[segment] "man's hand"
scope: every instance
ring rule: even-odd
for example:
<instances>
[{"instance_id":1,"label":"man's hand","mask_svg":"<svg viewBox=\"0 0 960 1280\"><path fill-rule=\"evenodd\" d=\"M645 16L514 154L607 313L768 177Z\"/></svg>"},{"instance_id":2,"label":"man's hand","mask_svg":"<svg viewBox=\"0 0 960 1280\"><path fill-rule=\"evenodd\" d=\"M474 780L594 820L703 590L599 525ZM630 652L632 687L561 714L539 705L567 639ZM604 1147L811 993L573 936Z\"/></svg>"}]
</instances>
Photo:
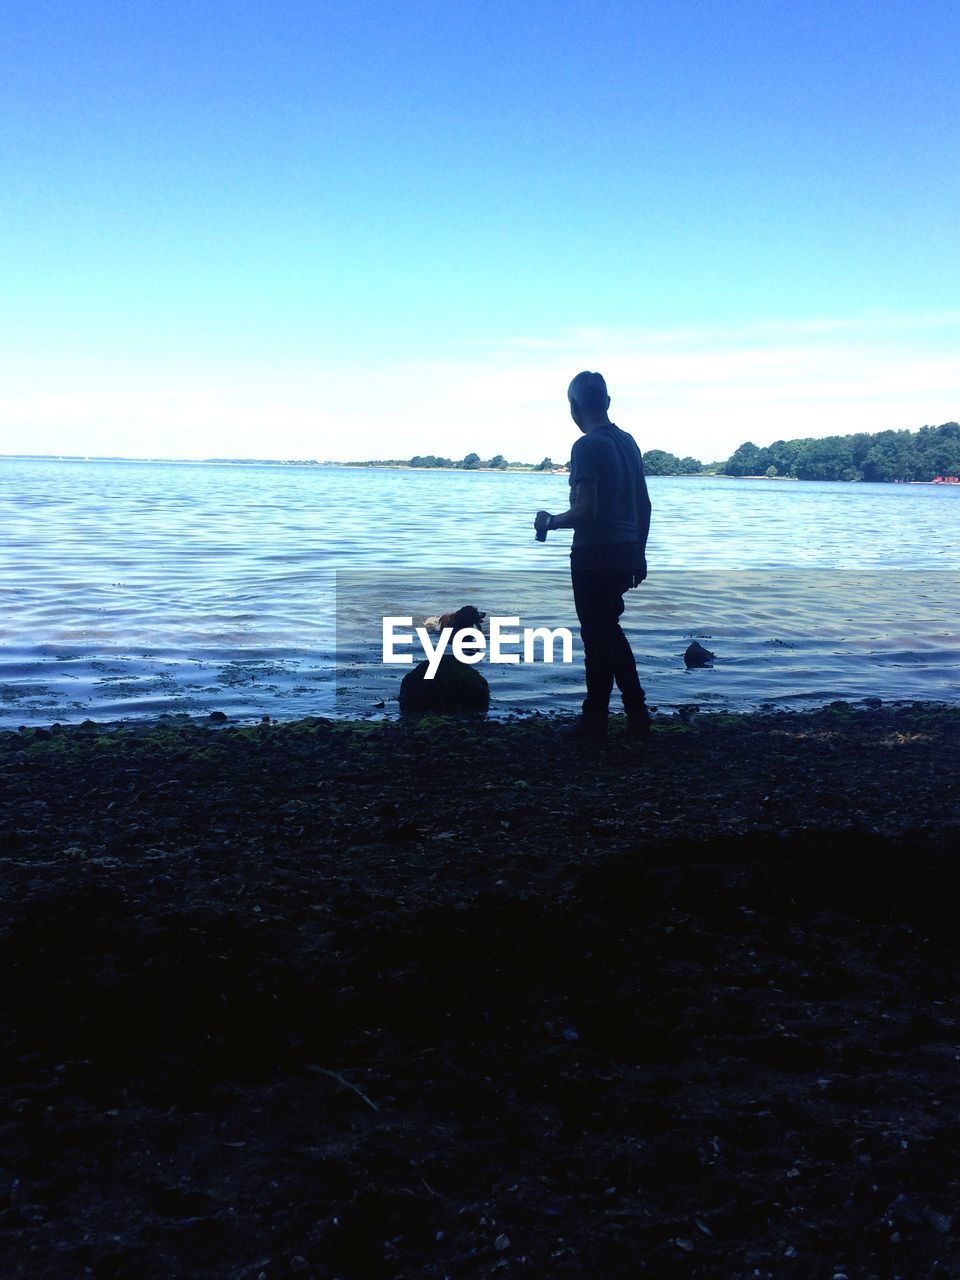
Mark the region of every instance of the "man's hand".
<instances>
[{"instance_id":1,"label":"man's hand","mask_svg":"<svg viewBox=\"0 0 960 1280\"><path fill-rule=\"evenodd\" d=\"M551 518L551 513L544 510L539 510L536 515L534 525L537 536L542 540L548 531L548 525Z\"/></svg>"}]
</instances>

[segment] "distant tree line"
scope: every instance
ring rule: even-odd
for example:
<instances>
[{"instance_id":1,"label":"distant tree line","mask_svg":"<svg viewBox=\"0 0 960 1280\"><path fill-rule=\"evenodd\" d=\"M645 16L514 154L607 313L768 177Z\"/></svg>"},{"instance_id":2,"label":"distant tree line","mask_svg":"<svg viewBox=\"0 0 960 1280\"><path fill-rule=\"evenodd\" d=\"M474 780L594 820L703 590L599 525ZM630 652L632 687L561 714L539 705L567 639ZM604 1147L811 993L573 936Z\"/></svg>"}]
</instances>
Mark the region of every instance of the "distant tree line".
<instances>
[{"instance_id":1,"label":"distant tree line","mask_svg":"<svg viewBox=\"0 0 960 1280\"><path fill-rule=\"evenodd\" d=\"M407 464L412 468L438 468L473 470L483 469L496 470L507 470L510 464L503 455L499 454L487 460L482 460L477 453L471 452L460 460L452 460L448 458L441 458L434 455L417 455L408 460Z\"/></svg>"},{"instance_id":2,"label":"distant tree line","mask_svg":"<svg viewBox=\"0 0 960 1280\"><path fill-rule=\"evenodd\" d=\"M763 448L747 440L724 462L705 464L690 456L682 457L657 448L643 452L645 471L648 476L710 474L793 478L803 480L882 481L931 481L938 476L960 478L960 423L950 422L937 426L924 426L915 432L908 430L886 430L881 432L776 441ZM349 463L353 466L389 466L470 470L518 470L548 472L566 468L546 457L538 464L510 462L501 454L485 460L473 452L458 460L432 455L416 455L410 459Z\"/></svg>"},{"instance_id":3,"label":"distant tree line","mask_svg":"<svg viewBox=\"0 0 960 1280\"><path fill-rule=\"evenodd\" d=\"M416 455L408 459L400 459L354 462L350 462L344 465L363 467L407 467L417 469L505 470L514 469L531 471L552 471L559 467L547 456L538 464L510 462L500 453L484 461L476 452L470 452L461 459L456 460L436 455Z\"/></svg>"},{"instance_id":4,"label":"distant tree line","mask_svg":"<svg viewBox=\"0 0 960 1280\"><path fill-rule=\"evenodd\" d=\"M770 446L761 447L749 441L743 444L724 462L705 465L691 457L682 457L659 449L650 449L643 454L646 475L684 475L709 473L733 476L761 476L816 480L869 481L931 481L937 477L960 477L960 426L956 421L936 426L924 426L917 431L895 430L839 436L774 441Z\"/></svg>"},{"instance_id":5,"label":"distant tree line","mask_svg":"<svg viewBox=\"0 0 960 1280\"><path fill-rule=\"evenodd\" d=\"M960 423L951 422L935 427L926 425L917 431L895 430L811 439L779 440L764 448L748 441L741 445L728 460L717 467L718 473L732 476L759 475L787 477L805 480L882 481L931 481L938 476L960 476Z\"/></svg>"},{"instance_id":6,"label":"distant tree line","mask_svg":"<svg viewBox=\"0 0 960 1280\"><path fill-rule=\"evenodd\" d=\"M649 476L699 474L705 470L704 465L693 457L687 457L681 458L672 453L657 449L651 449L643 452L644 471Z\"/></svg>"}]
</instances>

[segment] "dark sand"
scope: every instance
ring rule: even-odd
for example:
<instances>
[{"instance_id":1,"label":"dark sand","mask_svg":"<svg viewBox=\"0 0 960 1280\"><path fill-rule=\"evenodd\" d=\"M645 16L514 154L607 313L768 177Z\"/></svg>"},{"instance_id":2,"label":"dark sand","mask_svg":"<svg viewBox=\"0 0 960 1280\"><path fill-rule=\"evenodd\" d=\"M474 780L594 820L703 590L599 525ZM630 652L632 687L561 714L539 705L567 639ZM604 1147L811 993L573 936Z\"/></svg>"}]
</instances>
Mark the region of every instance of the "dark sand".
<instances>
[{"instance_id":1,"label":"dark sand","mask_svg":"<svg viewBox=\"0 0 960 1280\"><path fill-rule=\"evenodd\" d=\"M815 713L666 721L646 744L562 747L546 722L335 726L320 721L242 729L170 721L153 730L84 728L0 734L2 1137L0 1141L0 1274L7 1280L234 1280L513 1277L883 1278L960 1277L960 955L956 925L960 827L960 711L924 706L852 711L841 706Z\"/></svg>"}]
</instances>

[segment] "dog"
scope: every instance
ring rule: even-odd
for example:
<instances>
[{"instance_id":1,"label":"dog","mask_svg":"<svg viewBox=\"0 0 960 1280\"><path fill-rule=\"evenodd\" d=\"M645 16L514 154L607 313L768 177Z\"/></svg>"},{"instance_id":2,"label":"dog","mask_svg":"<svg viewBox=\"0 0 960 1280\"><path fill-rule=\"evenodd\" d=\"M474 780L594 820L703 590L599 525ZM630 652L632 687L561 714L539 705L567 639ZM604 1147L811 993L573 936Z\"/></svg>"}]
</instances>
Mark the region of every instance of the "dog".
<instances>
[{"instance_id":1,"label":"dog","mask_svg":"<svg viewBox=\"0 0 960 1280\"><path fill-rule=\"evenodd\" d=\"M467 629L482 629L482 624L487 614L478 610L473 606L463 606L458 610L433 617L427 618L424 625L438 633L442 632L446 628L450 628L455 635L460 631Z\"/></svg>"},{"instance_id":2,"label":"dog","mask_svg":"<svg viewBox=\"0 0 960 1280\"><path fill-rule=\"evenodd\" d=\"M448 648L441 659L435 679L426 680L428 664L425 660L405 675L401 683L399 701L401 712L453 712L460 711L485 712L489 704L489 686L485 678L472 666L458 660ZM471 606L464 606L459 609L439 616L426 619L424 625L438 634L449 628L454 634L447 638L450 644L458 633L471 629L481 630L486 614Z\"/></svg>"}]
</instances>

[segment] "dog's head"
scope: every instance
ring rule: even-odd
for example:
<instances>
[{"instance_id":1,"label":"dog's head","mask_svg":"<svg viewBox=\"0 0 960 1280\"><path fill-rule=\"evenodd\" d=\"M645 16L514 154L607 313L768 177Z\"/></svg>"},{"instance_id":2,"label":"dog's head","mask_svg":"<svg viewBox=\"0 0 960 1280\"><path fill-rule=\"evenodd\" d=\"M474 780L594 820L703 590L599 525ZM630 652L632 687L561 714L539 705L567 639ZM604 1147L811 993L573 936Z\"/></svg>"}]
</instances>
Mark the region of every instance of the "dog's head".
<instances>
[{"instance_id":1,"label":"dog's head","mask_svg":"<svg viewBox=\"0 0 960 1280\"><path fill-rule=\"evenodd\" d=\"M451 628L454 634L462 630L470 628L481 629L486 614L477 610L474 606L464 606L456 611L442 615L437 620L437 629L441 631L446 628Z\"/></svg>"}]
</instances>

